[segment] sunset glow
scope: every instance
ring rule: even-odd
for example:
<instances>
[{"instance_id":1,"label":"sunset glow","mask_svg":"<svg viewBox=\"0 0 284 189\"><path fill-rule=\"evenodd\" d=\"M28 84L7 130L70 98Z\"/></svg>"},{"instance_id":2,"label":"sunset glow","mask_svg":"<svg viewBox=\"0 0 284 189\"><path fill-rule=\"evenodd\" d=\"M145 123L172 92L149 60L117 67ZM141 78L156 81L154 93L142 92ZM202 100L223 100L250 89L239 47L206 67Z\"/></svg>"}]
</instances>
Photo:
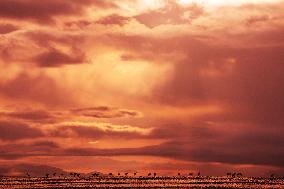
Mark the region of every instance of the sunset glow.
<instances>
[{"instance_id":1,"label":"sunset glow","mask_svg":"<svg viewBox=\"0 0 284 189\"><path fill-rule=\"evenodd\" d=\"M184 172L201 172L205 175L222 175L233 170L249 175L264 176L272 173L284 174L284 118L284 34L284 0L40 0L0 0L0 175L23 174L18 165L32 166L42 164L70 171L90 172L127 171L146 173L149 169L165 175L175 174L177 170Z\"/></svg>"}]
</instances>

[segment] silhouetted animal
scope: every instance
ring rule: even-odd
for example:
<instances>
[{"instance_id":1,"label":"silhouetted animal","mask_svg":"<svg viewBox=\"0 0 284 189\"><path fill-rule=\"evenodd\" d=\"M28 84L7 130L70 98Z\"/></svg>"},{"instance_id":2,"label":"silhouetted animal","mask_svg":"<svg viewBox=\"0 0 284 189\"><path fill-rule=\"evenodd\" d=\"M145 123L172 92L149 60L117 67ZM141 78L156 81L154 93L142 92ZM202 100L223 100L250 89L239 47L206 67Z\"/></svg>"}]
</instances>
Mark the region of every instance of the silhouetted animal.
<instances>
[{"instance_id":1,"label":"silhouetted animal","mask_svg":"<svg viewBox=\"0 0 284 189\"><path fill-rule=\"evenodd\" d=\"M99 173L94 173L93 172L92 177L98 177L99 175Z\"/></svg>"},{"instance_id":2,"label":"silhouetted animal","mask_svg":"<svg viewBox=\"0 0 284 189\"><path fill-rule=\"evenodd\" d=\"M237 177L242 177L243 176L242 173L237 173Z\"/></svg>"},{"instance_id":3,"label":"silhouetted animal","mask_svg":"<svg viewBox=\"0 0 284 189\"><path fill-rule=\"evenodd\" d=\"M275 174L271 174L270 177L273 178L275 177Z\"/></svg>"}]
</instances>

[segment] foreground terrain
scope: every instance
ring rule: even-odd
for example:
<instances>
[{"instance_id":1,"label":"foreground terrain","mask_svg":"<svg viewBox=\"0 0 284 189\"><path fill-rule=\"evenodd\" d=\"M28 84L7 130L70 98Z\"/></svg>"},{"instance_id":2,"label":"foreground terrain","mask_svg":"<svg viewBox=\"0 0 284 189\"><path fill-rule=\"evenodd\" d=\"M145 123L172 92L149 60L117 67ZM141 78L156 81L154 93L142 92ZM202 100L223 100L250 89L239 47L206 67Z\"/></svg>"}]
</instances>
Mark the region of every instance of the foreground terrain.
<instances>
[{"instance_id":1,"label":"foreground terrain","mask_svg":"<svg viewBox=\"0 0 284 189\"><path fill-rule=\"evenodd\" d=\"M191 177L157 177L153 178L143 177L130 178L122 177L109 177L87 178L22 178L2 177L0 184L0 188L22 189L39 188L56 188L60 189L69 188L127 188L131 187L134 188L284 188L284 179L280 179L272 178L274 179L256 178L236 178L214 177L201 177L197 178Z\"/></svg>"}]
</instances>

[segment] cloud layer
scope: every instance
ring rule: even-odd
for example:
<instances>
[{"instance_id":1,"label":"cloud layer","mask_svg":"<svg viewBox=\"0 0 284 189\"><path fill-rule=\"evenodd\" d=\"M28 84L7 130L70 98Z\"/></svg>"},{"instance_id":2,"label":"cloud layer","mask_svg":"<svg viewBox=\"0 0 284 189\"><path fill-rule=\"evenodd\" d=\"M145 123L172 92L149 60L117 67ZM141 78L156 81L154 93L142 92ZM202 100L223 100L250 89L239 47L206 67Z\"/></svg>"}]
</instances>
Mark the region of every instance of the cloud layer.
<instances>
[{"instance_id":1,"label":"cloud layer","mask_svg":"<svg viewBox=\"0 0 284 189\"><path fill-rule=\"evenodd\" d=\"M28 164L36 158L46 158L51 161L55 158L74 156L78 158L89 158L101 156L112 159L120 157L126 161L131 156L141 160L154 158L159 159L168 158L172 166L182 165L193 166L197 170L215 164L209 174L219 174L224 169L238 169L258 173L247 167L253 167L257 170L283 171L284 163L282 159L284 144L283 138L284 108L283 91L284 18L282 1L237 1L220 4L209 1L205 3L170 0L105 1L97 0L77 1L58 0L44 1L29 0L23 1L8 0L0 2L0 146L0 161L19 161ZM160 170L172 169L165 163L153 166ZM124 165L122 161L117 161L116 165ZM74 171L82 166L78 163ZM63 166L63 160L57 164Z\"/></svg>"}]
</instances>

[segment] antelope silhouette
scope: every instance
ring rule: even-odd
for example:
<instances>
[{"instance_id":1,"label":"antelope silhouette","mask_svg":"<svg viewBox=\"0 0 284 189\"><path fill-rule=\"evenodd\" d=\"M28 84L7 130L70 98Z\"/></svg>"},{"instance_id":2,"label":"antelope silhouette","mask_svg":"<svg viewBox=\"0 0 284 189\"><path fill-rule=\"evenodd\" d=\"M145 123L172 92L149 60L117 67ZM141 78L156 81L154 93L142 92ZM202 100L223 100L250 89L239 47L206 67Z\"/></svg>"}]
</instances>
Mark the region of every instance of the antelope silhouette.
<instances>
[{"instance_id":1,"label":"antelope silhouette","mask_svg":"<svg viewBox=\"0 0 284 189\"><path fill-rule=\"evenodd\" d=\"M237 177L242 177L244 175L241 173L237 173Z\"/></svg>"},{"instance_id":2,"label":"antelope silhouette","mask_svg":"<svg viewBox=\"0 0 284 189\"><path fill-rule=\"evenodd\" d=\"M93 172L92 177L98 177L99 175L99 173L94 173Z\"/></svg>"}]
</instances>

